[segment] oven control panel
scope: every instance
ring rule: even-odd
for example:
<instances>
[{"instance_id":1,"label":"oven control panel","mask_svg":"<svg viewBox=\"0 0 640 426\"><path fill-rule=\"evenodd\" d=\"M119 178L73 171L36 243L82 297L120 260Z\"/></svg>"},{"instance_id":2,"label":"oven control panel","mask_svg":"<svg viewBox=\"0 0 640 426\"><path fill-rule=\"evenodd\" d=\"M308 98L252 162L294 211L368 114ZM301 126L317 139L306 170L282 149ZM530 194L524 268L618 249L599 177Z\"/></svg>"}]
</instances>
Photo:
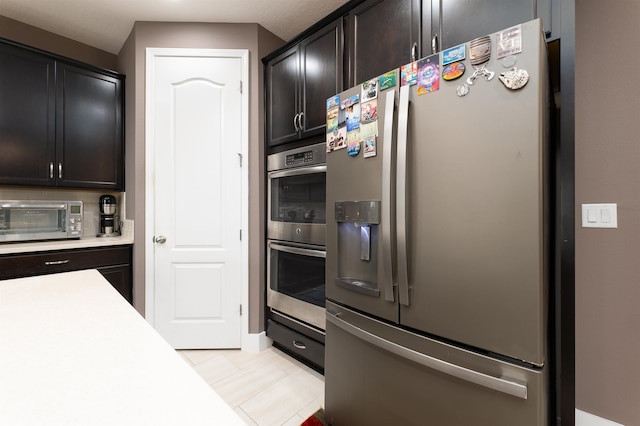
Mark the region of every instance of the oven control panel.
<instances>
[{"instance_id":1,"label":"oven control panel","mask_svg":"<svg viewBox=\"0 0 640 426\"><path fill-rule=\"evenodd\" d=\"M272 154L267 157L267 169L269 172L304 166L309 166L322 165L326 164L326 146L323 142L319 144L311 145L294 149L287 150L279 153Z\"/></svg>"}]
</instances>

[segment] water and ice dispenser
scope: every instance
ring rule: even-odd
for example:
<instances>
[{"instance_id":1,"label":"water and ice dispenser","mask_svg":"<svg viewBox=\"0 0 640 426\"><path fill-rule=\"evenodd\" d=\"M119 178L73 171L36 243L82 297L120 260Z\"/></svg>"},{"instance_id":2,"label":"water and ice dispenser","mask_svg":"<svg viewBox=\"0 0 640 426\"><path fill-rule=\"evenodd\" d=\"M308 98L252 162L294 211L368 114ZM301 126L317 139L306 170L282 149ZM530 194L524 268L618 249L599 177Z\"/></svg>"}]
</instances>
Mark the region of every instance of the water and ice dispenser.
<instances>
[{"instance_id":1,"label":"water and ice dispenser","mask_svg":"<svg viewBox=\"0 0 640 426\"><path fill-rule=\"evenodd\" d=\"M335 217L338 232L337 239L339 255L337 265L337 272L336 285L350 290L374 296L379 296L378 283L378 250L380 215L380 201L340 201L335 203Z\"/></svg>"}]
</instances>

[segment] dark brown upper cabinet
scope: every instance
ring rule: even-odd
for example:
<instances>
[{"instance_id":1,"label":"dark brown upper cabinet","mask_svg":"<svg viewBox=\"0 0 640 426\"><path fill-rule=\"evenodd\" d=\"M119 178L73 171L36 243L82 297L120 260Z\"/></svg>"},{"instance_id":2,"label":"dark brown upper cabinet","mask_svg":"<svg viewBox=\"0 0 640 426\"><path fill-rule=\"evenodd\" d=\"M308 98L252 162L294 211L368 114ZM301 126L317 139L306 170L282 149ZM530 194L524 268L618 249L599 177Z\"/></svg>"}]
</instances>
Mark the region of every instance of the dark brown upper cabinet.
<instances>
[{"instance_id":1,"label":"dark brown upper cabinet","mask_svg":"<svg viewBox=\"0 0 640 426\"><path fill-rule=\"evenodd\" d=\"M349 27L348 38L349 60L349 86L356 85L419 58L420 50L420 0L368 0L349 11L348 17Z\"/></svg>"},{"instance_id":2,"label":"dark brown upper cabinet","mask_svg":"<svg viewBox=\"0 0 640 426\"><path fill-rule=\"evenodd\" d=\"M272 58L265 57L267 146L271 147L325 133L326 125L326 99L342 90L343 42L342 19L340 18L318 30Z\"/></svg>"},{"instance_id":3,"label":"dark brown upper cabinet","mask_svg":"<svg viewBox=\"0 0 640 426\"><path fill-rule=\"evenodd\" d=\"M124 190L124 148L123 115L124 77L118 74L71 61L9 42L0 42L0 152L0 185L16 185L40 187L58 187L115 190Z\"/></svg>"}]
</instances>

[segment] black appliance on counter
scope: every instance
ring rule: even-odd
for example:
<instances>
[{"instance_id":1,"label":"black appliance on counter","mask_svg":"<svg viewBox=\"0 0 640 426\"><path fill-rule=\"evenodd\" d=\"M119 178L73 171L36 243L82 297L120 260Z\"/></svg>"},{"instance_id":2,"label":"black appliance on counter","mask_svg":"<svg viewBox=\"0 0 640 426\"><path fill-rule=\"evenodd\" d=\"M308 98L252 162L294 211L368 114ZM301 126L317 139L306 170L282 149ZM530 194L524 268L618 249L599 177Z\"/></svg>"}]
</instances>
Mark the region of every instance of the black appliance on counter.
<instances>
[{"instance_id":1,"label":"black appliance on counter","mask_svg":"<svg viewBox=\"0 0 640 426\"><path fill-rule=\"evenodd\" d=\"M267 162L268 178L267 261L267 303L269 310L267 329L267 336L273 339L275 346L295 356L318 370L324 370L324 334L326 321L325 300L326 182L326 152L325 143L293 149L268 156Z\"/></svg>"},{"instance_id":2,"label":"black appliance on counter","mask_svg":"<svg viewBox=\"0 0 640 426\"><path fill-rule=\"evenodd\" d=\"M116 227L117 222L115 218L117 209L116 198L111 195L102 195L99 200L100 220L100 233L97 234L98 237L109 237L120 236L120 233L117 226Z\"/></svg>"}]
</instances>

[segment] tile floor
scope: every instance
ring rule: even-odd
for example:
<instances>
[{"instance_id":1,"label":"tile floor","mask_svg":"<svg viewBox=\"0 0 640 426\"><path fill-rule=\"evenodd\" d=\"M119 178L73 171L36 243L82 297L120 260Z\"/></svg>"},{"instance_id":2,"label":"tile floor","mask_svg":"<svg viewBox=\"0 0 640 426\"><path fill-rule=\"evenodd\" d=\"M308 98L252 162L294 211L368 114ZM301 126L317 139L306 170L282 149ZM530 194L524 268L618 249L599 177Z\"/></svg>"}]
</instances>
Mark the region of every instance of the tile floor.
<instances>
[{"instance_id":1,"label":"tile floor","mask_svg":"<svg viewBox=\"0 0 640 426\"><path fill-rule=\"evenodd\" d=\"M259 353L250 353L237 350L186 350L178 352L240 416L248 425L269 426L298 426L319 408L324 406L324 379L322 375L275 348L271 347Z\"/></svg>"}]
</instances>

